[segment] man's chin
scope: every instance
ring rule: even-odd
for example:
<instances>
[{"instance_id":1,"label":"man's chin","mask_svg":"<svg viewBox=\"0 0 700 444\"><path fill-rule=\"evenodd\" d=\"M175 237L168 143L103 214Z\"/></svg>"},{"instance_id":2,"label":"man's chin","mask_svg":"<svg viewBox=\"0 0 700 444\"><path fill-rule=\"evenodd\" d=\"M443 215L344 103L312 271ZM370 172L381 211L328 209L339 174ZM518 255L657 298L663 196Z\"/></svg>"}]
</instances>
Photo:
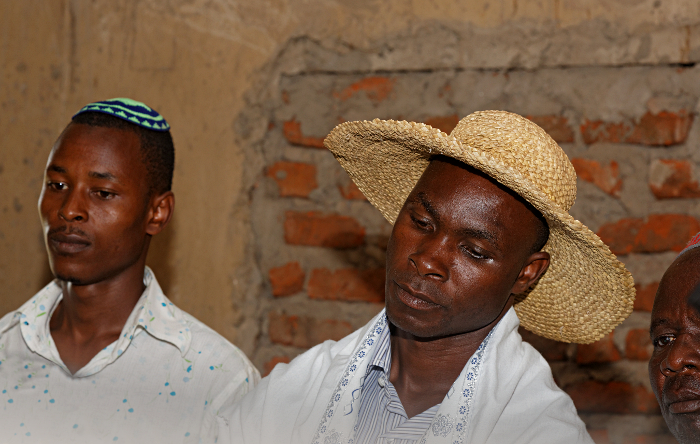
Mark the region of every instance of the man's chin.
<instances>
[{"instance_id":1,"label":"man's chin","mask_svg":"<svg viewBox=\"0 0 700 444\"><path fill-rule=\"evenodd\" d=\"M73 285L76 286L86 285L87 284L85 280L73 275L69 274L58 273L54 273L55 278L59 280L64 281Z\"/></svg>"}]
</instances>

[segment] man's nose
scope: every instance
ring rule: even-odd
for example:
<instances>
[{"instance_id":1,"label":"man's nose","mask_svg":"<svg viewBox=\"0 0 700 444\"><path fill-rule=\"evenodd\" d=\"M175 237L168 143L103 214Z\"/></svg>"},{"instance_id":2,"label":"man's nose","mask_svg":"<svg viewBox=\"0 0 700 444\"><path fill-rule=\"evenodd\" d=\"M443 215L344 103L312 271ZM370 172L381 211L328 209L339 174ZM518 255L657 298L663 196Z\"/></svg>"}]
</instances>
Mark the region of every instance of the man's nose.
<instances>
[{"instance_id":1,"label":"man's nose","mask_svg":"<svg viewBox=\"0 0 700 444\"><path fill-rule=\"evenodd\" d=\"M440 280L445 280L449 277L448 256L448 250L446 247L444 239L437 235L433 235L428 237L421 242L412 254L409 255L409 260L421 276L426 277L431 277Z\"/></svg>"},{"instance_id":2,"label":"man's nose","mask_svg":"<svg viewBox=\"0 0 700 444\"><path fill-rule=\"evenodd\" d=\"M59 216L64 220L68 222L77 221L86 221L88 217L85 204L84 198L79 190L74 190L74 189L67 192L59 210Z\"/></svg>"},{"instance_id":3,"label":"man's nose","mask_svg":"<svg viewBox=\"0 0 700 444\"><path fill-rule=\"evenodd\" d=\"M670 348L661 363L661 371L666 377L673 373L684 372L696 372L700 370L700 337L690 334L685 333L678 336L670 346Z\"/></svg>"}]
</instances>

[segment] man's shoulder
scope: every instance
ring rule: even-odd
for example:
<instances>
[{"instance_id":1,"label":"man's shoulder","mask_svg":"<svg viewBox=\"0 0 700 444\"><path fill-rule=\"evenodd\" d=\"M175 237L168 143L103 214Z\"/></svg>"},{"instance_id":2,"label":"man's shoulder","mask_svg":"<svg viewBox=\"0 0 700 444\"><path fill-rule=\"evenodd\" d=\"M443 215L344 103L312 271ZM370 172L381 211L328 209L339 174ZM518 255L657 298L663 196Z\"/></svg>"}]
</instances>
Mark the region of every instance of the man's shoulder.
<instances>
[{"instance_id":1,"label":"man's shoulder","mask_svg":"<svg viewBox=\"0 0 700 444\"><path fill-rule=\"evenodd\" d=\"M38 316L43 311L48 312L55 301L60 295L61 291L55 280L49 283L14 311L9 312L0 319L0 338L5 332L18 325L22 315L26 316L35 310ZM43 310L39 310L41 306L45 306Z\"/></svg>"}]
</instances>

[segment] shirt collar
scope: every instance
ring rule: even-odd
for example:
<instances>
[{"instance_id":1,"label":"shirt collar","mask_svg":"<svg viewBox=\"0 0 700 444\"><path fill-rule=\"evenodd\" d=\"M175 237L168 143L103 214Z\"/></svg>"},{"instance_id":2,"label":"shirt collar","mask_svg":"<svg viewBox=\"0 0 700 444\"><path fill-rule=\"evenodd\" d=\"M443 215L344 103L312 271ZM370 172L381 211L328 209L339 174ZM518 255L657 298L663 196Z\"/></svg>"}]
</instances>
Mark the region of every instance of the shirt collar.
<instances>
[{"instance_id":1,"label":"shirt collar","mask_svg":"<svg viewBox=\"0 0 700 444\"><path fill-rule=\"evenodd\" d=\"M146 288L125 324L119 339L101 351L85 367L75 374L75 376L87 376L95 373L118 358L126 349L136 335L143 331L160 340L170 343L179 349L182 356L186 355L191 343L191 333L185 313L174 305L164 294L152 271L146 266L144 273L144 284ZM54 280L18 309L13 315L13 319L8 328L19 323L21 333L29 349L51 361L65 367L59 357L50 333L49 321L54 310L63 296L58 280Z\"/></svg>"},{"instance_id":2,"label":"shirt collar","mask_svg":"<svg viewBox=\"0 0 700 444\"><path fill-rule=\"evenodd\" d=\"M186 314L172 303L164 294L151 269L146 267L144 275L144 282L146 289L126 323L120 340L127 339L127 335L134 335L139 329L143 329L153 337L172 344L178 348L183 356L188 352L191 342L191 333Z\"/></svg>"},{"instance_id":3,"label":"shirt collar","mask_svg":"<svg viewBox=\"0 0 700 444\"><path fill-rule=\"evenodd\" d=\"M375 369L381 369L384 373L388 374L391 366L391 338L389 325L387 325L376 340L377 344L372 356L369 357L368 366L368 371Z\"/></svg>"}]
</instances>

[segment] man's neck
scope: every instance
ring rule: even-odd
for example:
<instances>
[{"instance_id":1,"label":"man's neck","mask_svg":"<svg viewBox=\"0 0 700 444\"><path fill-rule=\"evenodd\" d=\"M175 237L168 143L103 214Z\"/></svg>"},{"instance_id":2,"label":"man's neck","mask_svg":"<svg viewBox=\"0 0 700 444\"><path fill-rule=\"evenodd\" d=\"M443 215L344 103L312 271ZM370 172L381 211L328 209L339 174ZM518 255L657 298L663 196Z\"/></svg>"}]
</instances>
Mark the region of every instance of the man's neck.
<instances>
[{"instance_id":1,"label":"man's neck","mask_svg":"<svg viewBox=\"0 0 700 444\"><path fill-rule=\"evenodd\" d=\"M389 379L395 388L407 415L410 418L442 402L445 396L472 356L488 334L509 309L509 304L498 317L488 325L476 331L439 338L418 338L392 324L391 337L391 367Z\"/></svg>"},{"instance_id":2,"label":"man's neck","mask_svg":"<svg viewBox=\"0 0 700 444\"><path fill-rule=\"evenodd\" d=\"M143 278L144 268L143 264L136 264L116 276L94 284L79 286L61 280L63 298L51 317L50 324L51 334L61 358L70 371L74 373L84 366L102 349L117 340L127 320L144 290Z\"/></svg>"}]
</instances>

